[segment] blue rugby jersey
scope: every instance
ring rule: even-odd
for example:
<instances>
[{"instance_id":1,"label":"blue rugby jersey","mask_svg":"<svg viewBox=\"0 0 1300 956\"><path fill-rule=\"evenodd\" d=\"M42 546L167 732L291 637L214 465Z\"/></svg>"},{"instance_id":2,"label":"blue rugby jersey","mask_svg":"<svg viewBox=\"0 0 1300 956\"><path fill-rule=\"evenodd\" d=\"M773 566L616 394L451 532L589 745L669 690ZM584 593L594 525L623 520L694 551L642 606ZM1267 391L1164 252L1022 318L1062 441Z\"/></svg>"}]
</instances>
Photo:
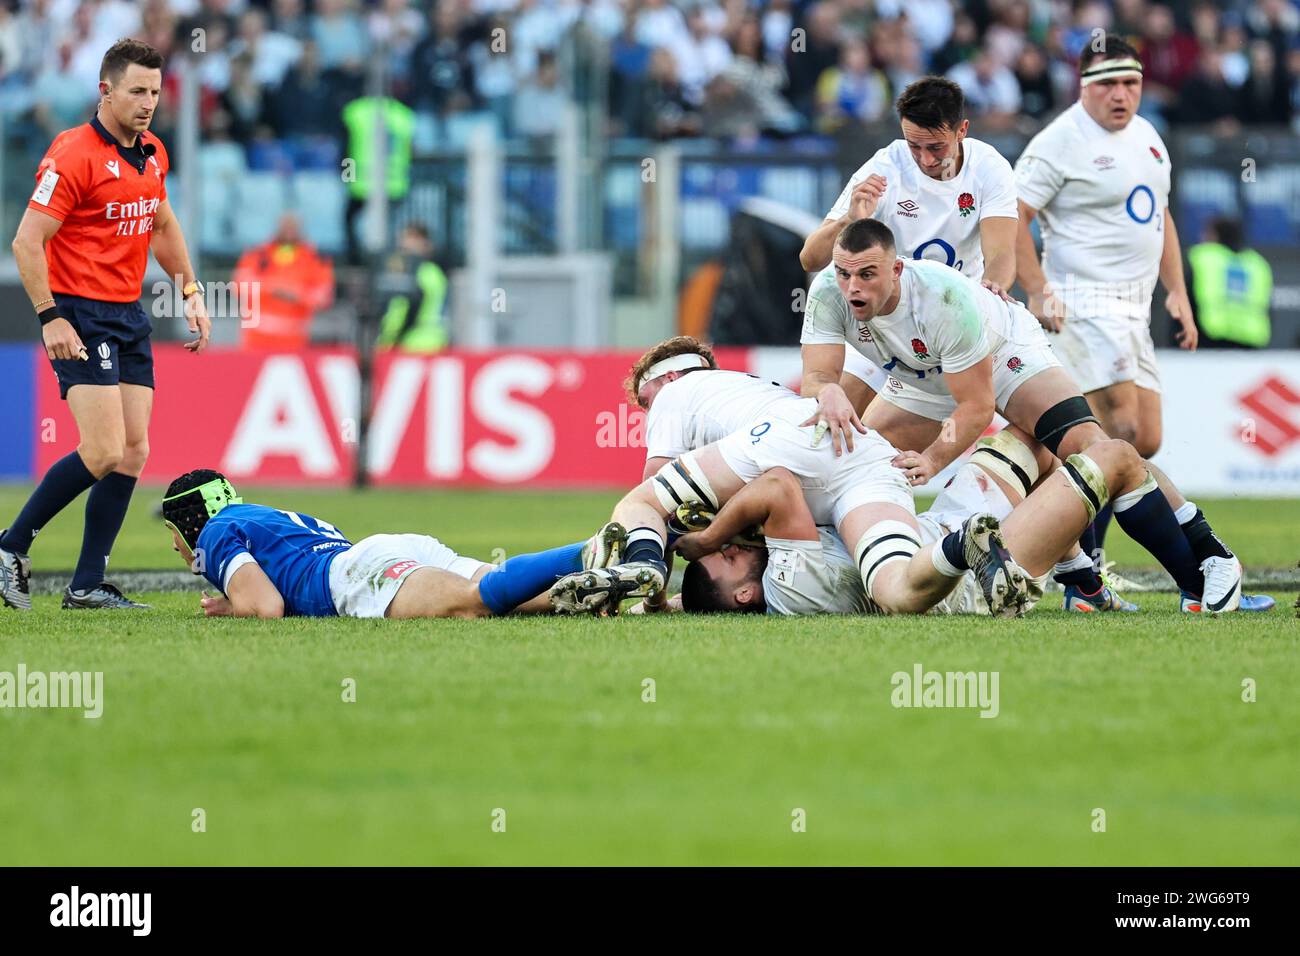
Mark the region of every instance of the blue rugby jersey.
<instances>
[{"instance_id":1,"label":"blue rugby jersey","mask_svg":"<svg viewBox=\"0 0 1300 956\"><path fill-rule=\"evenodd\" d=\"M273 583L284 600L286 616L336 616L336 611L329 587L329 568L334 558L353 545L344 535L328 523L310 516L254 504L226 506L206 523L196 543L196 560L201 560L202 575L223 593L231 573L251 557Z\"/></svg>"}]
</instances>

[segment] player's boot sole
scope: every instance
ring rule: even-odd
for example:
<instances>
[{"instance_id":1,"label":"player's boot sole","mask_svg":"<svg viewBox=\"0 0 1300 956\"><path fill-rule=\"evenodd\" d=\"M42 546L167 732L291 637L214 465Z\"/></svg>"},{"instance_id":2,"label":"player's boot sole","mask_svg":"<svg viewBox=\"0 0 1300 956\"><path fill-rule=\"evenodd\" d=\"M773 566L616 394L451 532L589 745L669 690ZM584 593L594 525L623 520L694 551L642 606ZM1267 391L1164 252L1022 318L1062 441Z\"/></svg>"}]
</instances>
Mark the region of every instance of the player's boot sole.
<instances>
[{"instance_id":1,"label":"player's boot sole","mask_svg":"<svg viewBox=\"0 0 1300 956\"><path fill-rule=\"evenodd\" d=\"M618 522L611 521L606 524L584 544L581 554L582 562L584 569L604 568L620 561L626 544L627 534L626 529Z\"/></svg>"},{"instance_id":2,"label":"player's boot sole","mask_svg":"<svg viewBox=\"0 0 1300 956\"><path fill-rule=\"evenodd\" d=\"M644 598L656 596L665 587L664 574L650 564L635 564L593 569L568 575L557 581L550 591L551 604L556 613L615 616L623 600L631 598Z\"/></svg>"},{"instance_id":3,"label":"player's boot sole","mask_svg":"<svg viewBox=\"0 0 1300 956\"><path fill-rule=\"evenodd\" d=\"M972 515L965 523L964 557L979 582L992 617L1020 617L1027 611L1029 600L1029 576L1012 558L1002 539L998 520L991 514Z\"/></svg>"}]
</instances>

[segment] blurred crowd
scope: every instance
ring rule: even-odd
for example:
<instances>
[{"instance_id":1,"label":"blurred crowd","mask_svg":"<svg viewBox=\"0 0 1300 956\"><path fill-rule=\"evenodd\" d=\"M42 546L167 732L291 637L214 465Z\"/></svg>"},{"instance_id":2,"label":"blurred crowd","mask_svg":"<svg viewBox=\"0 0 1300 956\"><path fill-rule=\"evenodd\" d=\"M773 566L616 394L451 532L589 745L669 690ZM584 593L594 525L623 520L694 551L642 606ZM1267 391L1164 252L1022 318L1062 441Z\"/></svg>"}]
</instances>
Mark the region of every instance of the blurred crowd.
<instances>
[{"instance_id":1,"label":"blurred crowd","mask_svg":"<svg viewBox=\"0 0 1300 956\"><path fill-rule=\"evenodd\" d=\"M583 50L601 50L613 135L653 138L704 136L746 138L836 131L848 123L887 120L900 88L925 73L943 73L960 83L985 128L1042 120L1072 102L1078 88L1073 61L1094 30L1118 31L1141 49L1146 71L1143 113L1159 125L1214 124L1226 132L1239 123L1300 125L1300 0L1229 0L1159 3L1143 0L467 0L138 0L8 0L0 5L0 107L6 118L36 124L45 137L84 120L94 103L100 56L118 36L137 35L175 59L189 55L202 80L202 132L246 145L258 139L339 132L342 106L362 93L368 64L382 55L396 97L433 122L475 113L495 116L506 135L543 138L553 133L574 72L563 69L565 37L579 31ZM158 124L164 134L174 122L175 74L170 70Z\"/></svg>"}]
</instances>

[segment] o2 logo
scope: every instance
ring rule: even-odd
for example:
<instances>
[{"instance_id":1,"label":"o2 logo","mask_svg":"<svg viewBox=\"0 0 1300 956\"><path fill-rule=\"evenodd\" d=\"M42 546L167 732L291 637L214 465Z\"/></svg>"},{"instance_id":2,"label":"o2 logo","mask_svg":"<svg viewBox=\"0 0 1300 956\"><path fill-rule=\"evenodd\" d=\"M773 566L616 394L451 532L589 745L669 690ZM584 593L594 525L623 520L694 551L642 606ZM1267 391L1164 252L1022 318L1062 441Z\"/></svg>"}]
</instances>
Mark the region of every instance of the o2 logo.
<instances>
[{"instance_id":1,"label":"o2 logo","mask_svg":"<svg viewBox=\"0 0 1300 956\"><path fill-rule=\"evenodd\" d=\"M945 258L941 260L935 257L932 261L942 261L947 265L961 271L964 265L963 260L956 259L955 248L942 239L937 237L921 244L914 251L913 256L914 260L920 260L926 258L924 254L929 247L936 246L943 252Z\"/></svg>"},{"instance_id":2,"label":"o2 logo","mask_svg":"<svg viewBox=\"0 0 1300 956\"><path fill-rule=\"evenodd\" d=\"M753 438L752 444L757 444L766 433L770 430L771 422L763 422L751 429L750 433Z\"/></svg>"},{"instance_id":3,"label":"o2 logo","mask_svg":"<svg viewBox=\"0 0 1300 956\"><path fill-rule=\"evenodd\" d=\"M937 375L943 374L943 370L941 366L937 366L929 370L922 370L914 369L901 362L896 356L891 356L891 360L888 363L881 366L882 370L889 371L908 372L914 375L922 381L926 378L927 371L930 371Z\"/></svg>"},{"instance_id":4,"label":"o2 logo","mask_svg":"<svg viewBox=\"0 0 1300 956\"><path fill-rule=\"evenodd\" d=\"M1137 185L1126 199L1126 211L1130 218L1138 224L1145 224L1151 221L1155 214L1156 204L1153 192L1150 188L1144 185Z\"/></svg>"}]
</instances>

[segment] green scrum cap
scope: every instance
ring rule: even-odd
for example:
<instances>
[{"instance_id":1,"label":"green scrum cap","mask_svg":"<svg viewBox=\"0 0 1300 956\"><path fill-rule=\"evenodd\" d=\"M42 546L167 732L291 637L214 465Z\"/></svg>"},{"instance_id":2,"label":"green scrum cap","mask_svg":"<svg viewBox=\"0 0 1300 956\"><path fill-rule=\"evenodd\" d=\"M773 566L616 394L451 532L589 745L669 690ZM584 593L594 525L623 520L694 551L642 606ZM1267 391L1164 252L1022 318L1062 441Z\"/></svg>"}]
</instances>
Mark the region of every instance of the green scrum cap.
<instances>
[{"instance_id":1,"label":"green scrum cap","mask_svg":"<svg viewBox=\"0 0 1300 956\"><path fill-rule=\"evenodd\" d=\"M231 483L223 476L163 499L163 504L197 492L201 495L208 517L212 517L228 505L243 503L243 499L237 495Z\"/></svg>"}]
</instances>

